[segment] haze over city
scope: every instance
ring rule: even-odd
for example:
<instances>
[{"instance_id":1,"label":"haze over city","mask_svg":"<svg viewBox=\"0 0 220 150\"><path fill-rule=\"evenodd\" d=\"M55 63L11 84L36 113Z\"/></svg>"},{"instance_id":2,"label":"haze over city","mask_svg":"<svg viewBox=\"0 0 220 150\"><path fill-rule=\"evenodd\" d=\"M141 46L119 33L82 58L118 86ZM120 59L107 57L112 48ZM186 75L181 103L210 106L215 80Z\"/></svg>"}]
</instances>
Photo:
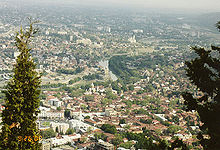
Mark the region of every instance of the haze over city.
<instances>
[{"instance_id":1,"label":"haze over city","mask_svg":"<svg viewBox=\"0 0 220 150\"><path fill-rule=\"evenodd\" d=\"M212 150L220 148L220 122L219 118L220 110L220 85L219 70L220 62L218 58L220 51L220 0L70 0L0 0L0 149L43 150L136 150L140 149L157 150L172 150L178 148L186 150L201 150L207 147ZM38 20L35 25L34 20Z\"/></svg>"},{"instance_id":2,"label":"haze over city","mask_svg":"<svg viewBox=\"0 0 220 150\"><path fill-rule=\"evenodd\" d=\"M78 4L82 5L99 6L123 7L126 8L155 8L172 9L179 10L177 9L184 10L191 10L198 11L196 10L213 12L216 11L220 11L220 1L218 0L36 0L7 0L5 1L0 3L9 3L14 2L12 3L20 5L24 5L27 3L34 5L36 4L36 5L41 3L48 4L53 4L57 5L61 4L65 5L68 4Z\"/></svg>"}]
</instances>

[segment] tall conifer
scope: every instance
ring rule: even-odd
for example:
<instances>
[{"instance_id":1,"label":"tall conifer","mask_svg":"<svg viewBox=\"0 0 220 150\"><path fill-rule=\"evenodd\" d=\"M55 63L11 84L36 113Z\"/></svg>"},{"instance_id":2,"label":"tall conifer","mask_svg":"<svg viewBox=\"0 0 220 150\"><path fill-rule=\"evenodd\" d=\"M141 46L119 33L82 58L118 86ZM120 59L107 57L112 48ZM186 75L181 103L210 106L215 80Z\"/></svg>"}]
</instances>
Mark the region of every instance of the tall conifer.
<instances>
[{"instance_id":1,"label":"tall conifer","mask_svg":"<svg viewBox=\"0 0 220 150\"><path fill-rule=\"evenodd\" d=\"M193 84L197 86L197 90L203 95L201 96L196 96L194 93L186 92L183 94L188 110L196 110L200 117L202 124L200 127L201 131L198 135L200 142L204 149L211 150L220 150L220 116L219 118L220 110L220 47L216 46L212 46L210 51L203 48L195 47L191 48L198 54L198 58L196 58L190 61L186 61L187 69L186 67L187 75ZM216 25L220 31L220 21Z\"/></svg>"},{"instance_id":2,"label":"tall conifer","mask_svg":"<svg viewBox=\"0 0 220 150\"><path fill-rule=\"evenodd\" d=\"M31 49L30 46L31 40L37 32L38 30L37 28L33 28L33 24L38 22L32 22L30 18L30 25L28 29L24 30L21 27L20 32L17 32L15 39L15 44L20 53L16 60L16 64L14 65L13 72L14 73L12 79L8 83L4 91L6 96L5 101L5 108L2 114L2 131L0 135L0 148L8 150L36 150L40 149L40 145L39 140L40 134L38 130L36 122L38 113L38 109L40 101L39 99L40 89L40 75L35 71L36 65L33 60L30 53Z\"/></svg>"}]
</instances>

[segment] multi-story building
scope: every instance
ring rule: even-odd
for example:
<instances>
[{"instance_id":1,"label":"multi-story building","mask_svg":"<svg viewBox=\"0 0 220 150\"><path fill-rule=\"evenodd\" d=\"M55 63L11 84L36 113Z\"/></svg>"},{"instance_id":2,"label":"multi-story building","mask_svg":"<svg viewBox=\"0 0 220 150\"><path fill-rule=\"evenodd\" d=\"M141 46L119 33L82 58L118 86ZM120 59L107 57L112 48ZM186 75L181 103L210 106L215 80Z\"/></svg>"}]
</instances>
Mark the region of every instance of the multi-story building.
<instances>
[{"instance_id":1,"label":"multi-story building","mask_svg":"<svg viewBox=\"0 0 220 150\"><path fill-rule=\"evenodd\" d=\"M52 127L55 132L57 127L58 131L59 132L63 132L65 134L68 128L69 128L69 124L67 123L63 123L57 122L59 123L53 122L51 122L50 126Z\"/></svg>"},{"instance_id":2,"label":"multi-story building","mask_svg":"<svg viewBox=\"0 0 220 150\"><path fill-rule=\"evenodd\" d=\"M107 142L102 141L104 140L100 140L96 143L95 148L97 150L114 150L114 145Z\"/></svg>"},{"instance_id":3,"label":"multi-story building","mask_svg":"<svg viewBox=\"0 0 220 150\"><path fill-rule=\"evenodd\" d=\"M43 150L50 150L50 146L51 148L50 144L51 146L50 142L42 141L41 145L42 143L41 148Z\"/></svg>"}]
</instances>

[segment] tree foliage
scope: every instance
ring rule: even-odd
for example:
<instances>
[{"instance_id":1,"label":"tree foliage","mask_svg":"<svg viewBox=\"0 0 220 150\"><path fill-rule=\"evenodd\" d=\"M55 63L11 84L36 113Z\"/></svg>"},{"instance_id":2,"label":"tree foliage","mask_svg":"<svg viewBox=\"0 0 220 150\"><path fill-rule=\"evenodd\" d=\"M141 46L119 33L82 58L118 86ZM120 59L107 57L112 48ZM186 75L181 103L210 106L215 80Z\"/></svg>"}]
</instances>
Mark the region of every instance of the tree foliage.
<instances>
[{"instance_id":1,"label":"tree foliage","mask_svg":"<svg viewBox=\"0 0 220 150\"><path fill-rule=\"evenodd\" d=\"M74 129L72 128L68 128L65 134L68 135L70 135L74 133Z\"/></svg>"},{"instance_id":2,"label":"tree foliage","mask_svg":"<svg viewBox=\"0 0 220 150\"><path fill-rule=\"evenodd\" d=\"M117 96L113 94L111 90L106 90L106 96L104 96L108 99L113 100L117 98Z\"/></svg>"},{"instance_id":3,"label":"tree foliage","mask_svg":"<svg viewBox=\"0 0 220 150\"><path fill-rule=\"evenodd\" d=\"M16 63L13 69L13 74L14 72L12 79L8 83L6 87L4 92L6 96L5 99L5 108L2 114L2 131L0 135L0 147L3 149L12 150L19 150L23 149L27 150L32 149L36 150L40 148L39 140L32 142L27 141L29 140L19 140L19 137L25 138L25 136L30 136L31 138L40 136L40 133L37 128L36 122L38 113L39 113L38 109L40 102L39 96L40 94L40 75L35 71L36 65L33 60L30 53L31 50L30 45L32 37L34 37L38 30L37 28L33 28L33 24L38 22L32 22L30 18L30 25L28 29L24 31L21 26L20 32L17 32L15 39L15 44L20 53L16 60Z\"/></svg>"},{"instance_id":4,"label":"tree foliage","mask_svg":"<svg viewBox=\"0 0 220 150\"><path fill-rule=\"evenodd\" d=\"M121 135L119 134L115 134L115 138L113 139L111 140L113 141L111 141L114 146L117 146L123 142L123 139Z\"/></svg>"},{"instance_id":5,"label":"tree foliage","mask_svg":"<svg viewBox=\"0 0 220 150\"><path fill-rule=\"evenodd\" d=\"M108 137L103 133L95 133L94 136L96 141L98 141L100 139L104 140L105 141L106 141Z\"/></svg>"},{"instance_id":6,"label":"tree foliage","mask_svg":"<svg viewBox=\"0 0 220 150\"><path fill-rule=\"evenodd\" d=\"M65 108L64 115L65 118L70 118L71 117L70 114L70 110L66 109Z\"/></svg>"},{"instance_id":7,"label":"tree foliage","mask_svg":"<svg viewBox=\"0 0 220 150\"><path fill-rule=\"evenodd\" d=\"M57 72L60 73L66 74L69 75L67 74L74 75L80 73L84 71L84 68L78 67L74 70L64 69L58 69Z\"/></svg>"},{"instance_id":8,"label":"tree foliage","mask_svg":"<svg viewBox=\"0 0 220 150\"><path fill-rule=\"evenodd\" d=\"M46 138L51 138L56 136L56 134L52 128L49 129L44 131L41 131L41 136L42 134L43 138L48 139Z\"/></svg>"},{"instance_id":9,"label":"tree foliage","mask_svg":"<svg viewBox=\"0 0 220 150\"><path fill-rule=\"evenodd\" d=\"M119 120L119 124L126 124L126 122L124 118Z\"/></svg>"},{"instance_id":10,"label":"tree foliage","mask_svg":"<svg viewBox=\"0 0 220 150\"><path fill-rule=\"evenodd\" d=\"M220 21L216 23L217 30L218 28L220 32Z\"/></svg>"},{"instance_id":11,"label":"tree foliage","mask_svg":"<svg viewBox=\"0 0 220 150\"><path fill-rule=\"evenodd\" d=\"M175 150L173 149L181 148L183 150L189 150L189 149L185 143L183 143L183 141L177 138L175 138L175 141L171 143L168 143L168 142L164 140L160 140L156 143L153 141L154 139L146 134L146 130L145 129L144 133L136 134L138 133L127 132L122 135L127 138L129 141L134 140L138 142L134 145L136 149L141 149L158 150Z\"/></svg>"},{"instance_id":12,"label":"tree foliage","mask_svg":"<svg viewBox=\"0 0 220 150\"><path fill-rule=\"evenodd\" d=\"M183 95L188 110L196 110L198 113L203 124L204 125L200 126L201 131L198 135L200 142L204 149L219 149L220 145L220 120L219 116L220 112L220 54L220 47L215 46L211 46L211 50L205 50L204 48L196 47L192 47L192 50L199 56L191 61L186 61L185 63L187 67L186 69L187 75L192 83L197 86L197 92L203 93L199 98L195 93L185 92ZM220 21L217 24L218 29L220 29Z\"/></svg>"},{"instance_id":13,"label":"tree foliage","mask_svg":"<svg viewBox=\"0 0 220 150\"><path fill-rule=\"evenodd\" d=\"M102 130L108 133L115 134L117 131L116 127L113 125L107 124L103 124L101 127Z\"/></svg>"},{"instance_id":14,"label":"tree foliage","mask_svg":"<svg viewBox=\"0 0 220 150\"><path fill-rule=\"evenodd\" d=\"M111 104L112 104L112 100L107 98L105 98L101 100L101 104L105 105L104 106L108 104L108 105Z\"/></svg>"},{"instance_id":15,"label":"tree foliage","mask_svg":"<svg viewBox=\"0 0 220 150\"><path fill-rule=\"evenodd\" d=\"M85 100L86 102L93 101L94 101L94 95L85 95Z\"/></svg>"}]
</instances>

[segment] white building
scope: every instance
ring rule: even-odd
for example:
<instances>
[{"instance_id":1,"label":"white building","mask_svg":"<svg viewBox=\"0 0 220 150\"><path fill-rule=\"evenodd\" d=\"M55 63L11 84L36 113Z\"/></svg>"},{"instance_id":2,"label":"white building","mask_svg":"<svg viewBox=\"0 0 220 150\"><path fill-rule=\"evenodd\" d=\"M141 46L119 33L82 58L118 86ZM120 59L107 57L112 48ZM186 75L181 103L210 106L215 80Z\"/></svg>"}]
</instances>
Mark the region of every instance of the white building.
<instances>
[{"instance_id":1,"label":"white building","mask_svg":"<svg viewBox=\"0 0 220 150\"><path fill-rule=\"evenodd\" d=\"M56 98L48 100L48 103L52 106L54 106L59 107L63 105L63 102L58 99L59 98Z\"/></svg>"},{"instance_id":2,"label":"white building","mask_svg":"<svg viewBox=\"0 0 220 150\"><path fill-rule=\"evenodd\" d=\"M50 150L50 143L46 141L42 141L41 144L42 144L41 147L42 150Z\"/></svg>"},{"instance_id":3,"label":"white building","mask_svg":"<svg viewBox=\"0 0 220 150\"><path fill-rule=\"evenodd\" d=\"M79 134L75 134L73 135L65 135L61 137L63 138L59 139L55 138L57 137L53 138L50 138L49 140L51 144L52 147L66 144L69 142L72 142L72 140L81 138L81 135Z\"/></svg>"},{"instance_id":4,"label":"white building","mask_svg":"<svg viewBox=\"0 0 220 150\"><path fill-rule=\"evenodd\" d=\"M71 119L73 120L69 120L70 128L74 128L78 134L78 132L84 133L88 131L89 129L94 130L99 129L95 127L83 122L79 120Z\"/></svg>"},{"instance_id":5,"label":"white building","mask_svg":"<svg viewBox=\"0 0 220 150\"><path fill-rule=\"evenodd\" d=\"M117 115L117 112L112 108L106 108L105 111L105 115L108 116L113 116Z\"/></svg>"},{"instance_id":6,"label":"white building","mask_svg":"<svg viewBox=\"0 0 220 150\"><path fill-rule=\"evenodd\" d=\"M156 116L163 120L163 121L167 121L166 117L165 119L165 114L155 114L155 116Z\"/></svg>"},{"instance_id":7,"label":"white building","mask_svg":"<svg viewBox=\"0 0 220 150\"><path fill-rule=\"evenodd\" d=\"M47 117L51 119L57 118L62 119L64 118L64 111L58 111L54 110L52 111L48 111L46 114Z\"/></svg>"},{"instance_id":8,"label":"white building","mask_svg":"<svg viewBox=\"0 0 220 150\"><path fill-rule=\"evenodd\" d=\"M52 147L53 147L66 144L69 142L67 141L66 140L62 138L63 139L51 138L50 141Z\"/></svg>"},{"instance_id":9,"label":"white building","mask_svg":"<svg viewBox=\"0 0 220 150\"><path fill-rule=\"evenodd\" d=\"M69 128L69 124L67 123L63 123L57 122L59 123L53 122L50 123L51 129L52 127L55 132L57 127L58 128L58 132L63 132L65 134L68 128Z\"/></svg>"},{"instance_id":10,"label":"white building","mask_svg":"<svg viewBox=\"0 0 220 150\"><path fill-rule=\"evenodd\" d=\"M81 138L81 135L79 134L75 134L73 135L64 135L62 136L66 141L71 142L73 142L71 141L77 139Z\"/></svg>"},{"instance_id":11,"label":"white building","mask_svg":"<svg viewBox=\"0 0 220 150\"><path fill-rule=\"evenodd\" d=\"M48 30L44 33L47 35L51 34L50 33Z\"/></svg>"},{"instance_id":12,"label":"white building","mask_svg":"<svg viewBox=\"0 0 220 150\"><path fill-rule=\"evenodd\" d=\"M63 111L52 110L49 108L43 107L41 107L39 108L40 112L38 115L39 118L44 118L53 119L57 118L62 119L64 118L64 111L62 110Z\"/></svg>"},{"instance_id":13,"label":"white building","mask_svg":"<svg viewBox=\"0 0 220 150\"><path fill-rule=\"evenodd\" d=\"M127 40L132 43L136 43L136 39L134 34L132 37Z\"/></svg>"},{"instance_id":14,"label":"white building","mask_svg":"<svg viewBox=\"0 0 220 150\"><path fill-rule=\"evenodd\" d=\"M46 118L47 116L47 112L51 110L50 108L40 106L39 108L40 112L38 115L39 118Z\"/></svg>"},{"instance_id":15,"label":"white building","mask_svg":"<svg viewBox=\"0 0 220 150\"><path fill-rule=\"evenodd\" d=\"M73 36L70 36L70 41L74 40L73 39Z\"/></svg>"}]
</instances>

